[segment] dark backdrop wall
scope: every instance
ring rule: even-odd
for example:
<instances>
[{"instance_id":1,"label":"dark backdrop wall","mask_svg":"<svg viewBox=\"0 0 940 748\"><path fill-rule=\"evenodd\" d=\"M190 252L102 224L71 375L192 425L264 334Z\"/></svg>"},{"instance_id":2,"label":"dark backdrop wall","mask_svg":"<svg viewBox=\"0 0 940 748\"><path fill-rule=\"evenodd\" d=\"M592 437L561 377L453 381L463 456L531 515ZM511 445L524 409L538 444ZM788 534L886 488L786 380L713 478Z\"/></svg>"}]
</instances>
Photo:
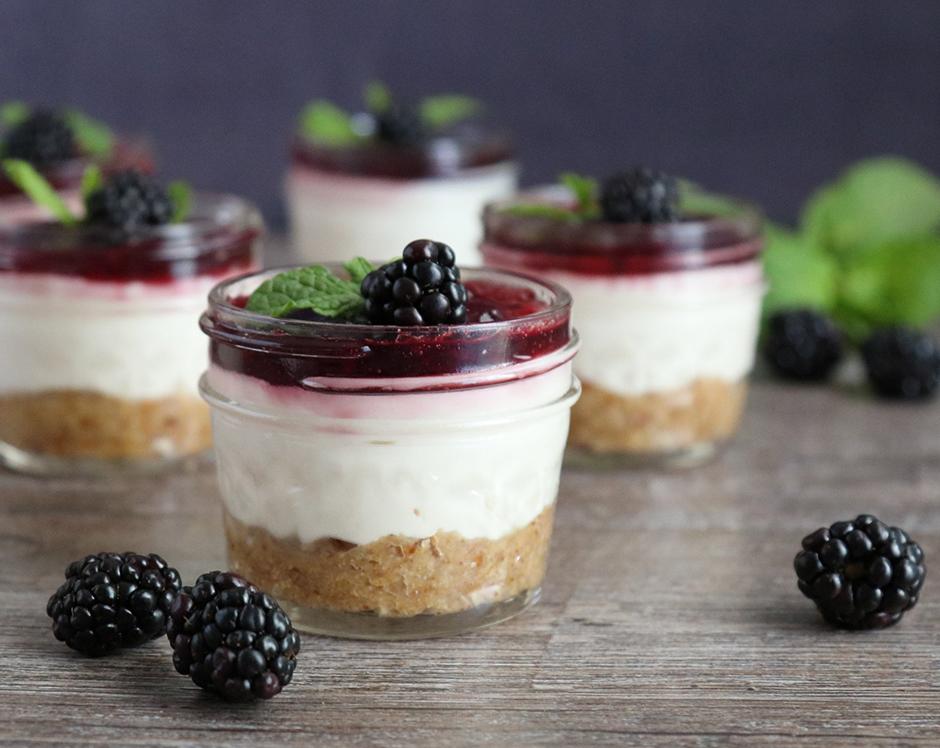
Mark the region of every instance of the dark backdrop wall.
<instances>
[{"instance_id":1,"label":"dark backdrop wall","mask_svg":"<svg viewBox=\"0 0 940 748\"><path fill-rule=\"evenodd\" d=\"M311 97L324 96L353 103L367 79L379 77L404 94L456 91L477 95L490 103L517 135L526 183L550 179L566 168L601 174L638 161L690 177L713 188L751 196L778 219L793 219L806 192L856 157L888 152L910 156L940 172L940 3L933 0L447 0L165 0L158 2L115 0L0 0L5 32L0 49L0 97L77 105L121 128L152 134L165 175L205 187L237 191L259 202L273 223L283 221L280 193L287 141L297 111Z\"/></svg>"}]
</instances>

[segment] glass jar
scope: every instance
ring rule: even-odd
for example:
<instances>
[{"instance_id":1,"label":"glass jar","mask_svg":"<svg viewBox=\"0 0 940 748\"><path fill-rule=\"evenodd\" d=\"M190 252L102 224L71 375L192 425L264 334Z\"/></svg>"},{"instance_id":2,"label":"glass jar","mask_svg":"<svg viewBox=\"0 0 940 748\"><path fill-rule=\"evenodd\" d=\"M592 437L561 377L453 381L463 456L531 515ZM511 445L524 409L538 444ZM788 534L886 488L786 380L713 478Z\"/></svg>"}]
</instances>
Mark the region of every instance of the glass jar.
<instances>
[{"instance_id":1,"label":"glass jar","mask_svg":"<svg viewBox=\"0 0 940 748\"><path fill-rule=\"evenodd\" d=\"M561 288L508 273L468 269L463 276L469 292L469 324L407 328L272 318L245 311L244 300L272 271L224 282L212 292L202 326L210 338L210 367L200 387L211 408L230 567L278 597L298 627L310 632L352 638L397 639L453 634L502 621L538 600L546 563L570 408L579 391L570 366L578 344L569 322L570 296ZM482 321L491 317L490 303L505 321Z\"/></svg>"},{"instance_id":2,"label":"glass jar","mask_svg":"<svg viewBox=\"0 0 940 748\"><path fill-rule=\"evenodd\" d=\"M574 367L584 391L572 414L568 456L574 464L621 466L656 464L687 467L708 460L737 430L745 403L748 375L753 366L764 285L759 257L761 242L761 216L746 205L730 201L713 214L687 215L677 222L654 224L618 224L599 221L566 221L548 216L513 214L512 206L540 202L552 206L568 206L572 198L567 192L550 188L486 207L484 215L485 235L482 251L487 265L530 273L565 286L575 299L575 322L582 337L582 348Z\"/></svg>"},{"instance_id":3,"label":"glass jar","mask_svg":"<svg viewBox=\"0 0 940 748\"><path fill-rule=\"evenodd\" d=\"M208 291L222 279L257 267L262 224L256 209L237 197L197 195L191 216L183 223L152 228L130 236L108 228L39 223L0 228L0 345L5 361L0 370L0 460L10 468L42 474L102 473L115 468L153 469L180 458L203 452L212 444L208 410L198 395L197 384L206 364L205 340L197 325Z\"/></svg>"},{"instance_id":4,"label":"glass jar","mask_svg":"<svg viewBox=\"0 0 940 748\"><path fill-rule=\"evenodd\" d=\"M516 191L518 169L512 158L512 148L507 138L470 124L421 145L390 145L367 140L352 146L330 147L313 144L301 138L295 139L285 189L294 250L300 258L315 262L348 260L358 256L369 257L380 246L403 246L418 236L446 236L464 265L479 265L480 212L487 202L508 197Z\"/></svg>"}]
</instances>

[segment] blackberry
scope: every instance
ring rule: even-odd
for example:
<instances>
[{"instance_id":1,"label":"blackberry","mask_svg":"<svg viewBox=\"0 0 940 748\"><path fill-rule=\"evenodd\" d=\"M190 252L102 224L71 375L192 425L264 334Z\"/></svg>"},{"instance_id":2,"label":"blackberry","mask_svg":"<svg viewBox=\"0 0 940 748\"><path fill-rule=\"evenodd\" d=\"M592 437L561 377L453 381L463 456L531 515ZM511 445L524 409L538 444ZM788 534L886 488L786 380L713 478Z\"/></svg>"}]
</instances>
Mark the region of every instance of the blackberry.
<instances>
[{"instance_id":1,"label":"blackberry","mask_svg":"<svg viewBox=\"0 0 940 748\"><path fill-rule=\"evenodd\" d=\"M843 356L843 346L841 334L833 322L826 316L809 309L796 309L778 312L770 317L763 347L764 357L776 372L784 378L800 381L822 381L830 375Z\"/></svg>"},{"instance_id":2,"label":"blackberry","mask_svg":"<svg viewBox=\"0 0 940 748\"><path fill-rule=\"evenodd\" d=\"M420 144L426 137L427 133L420 115L415 109L400 104L392 103L387 109L374 115L376 127L375 134L380 141L395 145L411 146Z\"/></svg>"},{"instance_id":3,"label":"blackberry","mask_svg":"<svg viewBox=\"0 0 940 748\"><path fill-rule=\"evenodd\" d=\"M160 636L164 633L171 605L181 587L180 574L156 554L144 555L128 552L122 553L99 553L71 563L65 571L66 581L47 602L47 613L53 620L53 635L73 649L91 656L100 656L119 648L136 646Z\"/></svg>"},{"instance_id":4,"label":"blackberry","mask_svg":"<svg viewBox=\"0 0 940 748\"><path fill-rule=\"evenodd\" d=\"M889 527L873 516L862 514L853 521L837 522L827 528L821 528L802 540L802 549L794 559L799 589L816 604L825 619L836 626L855 629L884 628L900 621L904 613L916 604L926 573L923 550L902 529Z\"/></svg>"},{"instance_id":5,"label":"blackberry","mask_svg":"<svg viewBox=\"0 0 940 748\"><path fill-rule=\"evenodd\" d=\"M78 151L74 132L65 119L58 113L42 109L35 109L23 120L9 129L4 137L1 150L4 158L22 159L39 168L52 166L76 157Z\"/></svg>"},{"instance_id":6,"label":"blackberry","mask_svg":"<svg viewBox=\"0 0 940 748\"><path fill-rule=\"evenodd\" d=\"M111 227L131 231L146 226L162 225L168 223L173 213L173 205L166 191L151 179L135 171L130 170L117 173L107 179L104 185L93 191L86 199L86 223Z\"/></svg>"},{"instance_id":7,"label":"blackberry","mask_svg":"<svg viewBox=\"0 0 940 748\"><path fill-rule=\"evenodd\" d=\"M614 175L604 181L601 188L600 202L603 219L611 222L622 223L640 222L645 223L655 223L673 221L677 219L679 214L679 199L678 184L675 178L645 167L637 167Z\"/></svg>"},{"instance_id":8,"label":"blackberry","mask_svg":"<svg viewBox=\"0 0 940 748\"><path fill-rule=\"evenodd\" d=\"M368 274L362 281L361 293L365 299L366 314L371 322L406 326L417 325L458 324L466 321L468 294L460 279L460 269L456 266L454 252L448 245L426 239L410 242L403 250L402 259L391 262Z\"/></svg>"},{"instance_id":9,"label":"blackberry","mask_svg":"<svg viewBox=\"0 0 940 748\"><path fill-rule=\"evenodd\" d=\"M927 335L911 328L901 327L890 327L874 332L862 346L861 350L869 381L877 394L883 397L909 400L930 398L940 387L940 346Z\"/></svg>"},{"instance_id":10,"label":"blackberry","mask_svg":"<svg viewBox=\"0 0 940 748\"><path fill-rule=\"evenodd\" d=\"M255 698L268 699L278 694L292 679L300 646L300 638L287 615L272 598L238 575L227 572L213 571L200 576L192 587L186 587L173 604L166 634L174 651L173 659L177 672L190 677L201 688L215 692L230 701L243 701Z\"/></svg>"}]
</instances>

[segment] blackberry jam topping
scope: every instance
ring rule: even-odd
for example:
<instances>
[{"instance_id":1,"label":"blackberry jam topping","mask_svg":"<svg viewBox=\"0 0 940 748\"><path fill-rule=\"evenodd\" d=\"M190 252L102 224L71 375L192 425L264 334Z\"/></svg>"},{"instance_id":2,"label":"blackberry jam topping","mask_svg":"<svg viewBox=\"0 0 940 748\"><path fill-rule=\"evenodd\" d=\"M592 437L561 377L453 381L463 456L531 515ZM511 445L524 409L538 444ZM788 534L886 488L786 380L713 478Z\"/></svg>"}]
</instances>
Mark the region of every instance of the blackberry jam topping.
<instances>
[{"instance_id":1,"label":"blackberry jam topping","mask_svg":"<svg viewBox=\"0 0 940 748\"><path fill-rule=\"evenodd\" d=\"M644 167L637 167L608 177L601 186L600 203L603 219L610 222L621 223L658 223L674 221L679 218L679 191L676 179L663 173Z\"/></svg>"},{"instance_id":2,"label":"blackberry jam topping","mask_svg":"<svg viewBox=\"0 0 940 748\"><path fill-rule=\"evenodd\" d=\"M61 115L49 110L38 109L32 111L26 118L12 127L5 135L0 150L4 158L21 159L39 168L47 167L62 163L76 157L78 151L73 130Z\"/></svg>"},{"instance_id":3,"label":"blackberry jam topping","mask_svg":"<svg viewBox=\"0 0 940 748\"><path fill-rule=\"evenodd\" d=\"M856 629L884 628L900 621L904 613L915 606L926 574L923 549L901 528L889 527L872 515L864 514L851 521L836 522L827 528L820 528L803 539L802 548L794 560L799 589L815 603L825 619L838 627Z\"/></svg>"},{"instance_id":4,"label":"blackberry jam topping","mask_svg":"<svg viewBox=\"0 0 940 748\"><path fill-rule=\"evenodd\" d=\"M65 570L66 581L48 601L47 613L53 620L53 635L71 648L89 656L101 656L122 647L134 647L160 636L164 633L171 605L181 587L180 574L156 554L144 555L133 553L99 553L74 562Z\"/></svg>"},{"instance_id":5,"label":"blackberry jam topping","mask_svg":"<svg viewBox=\"0 0 940 748\"><path fill-rule=\"evenodd\" d=\"M360 291L365 300L365 312L371 322L379 324L392 324L406 326L448 324L460 324L467 320L467 290L460 281L460 269L456 266L454 252L448 245L422 238L408 244L403 251L401 260L393 261L370 273L363 279Z\"/></svg>"},{"instance_id":6,"label":"blackberry jam topping","mask_svg":"<svg viewBox=\"0 0 940 748\"><path fill-rule=\"evenodd\" d=\"M229 572L213 571L201 575L193 586L184 588L172 606L167 635L174 652L173 661L178 673L189 676L198 687L218 694L228 701L245 701L272 698L291 682L301 641L288 616L274 599L240 576Z\"/></svg>"}]
</instances>

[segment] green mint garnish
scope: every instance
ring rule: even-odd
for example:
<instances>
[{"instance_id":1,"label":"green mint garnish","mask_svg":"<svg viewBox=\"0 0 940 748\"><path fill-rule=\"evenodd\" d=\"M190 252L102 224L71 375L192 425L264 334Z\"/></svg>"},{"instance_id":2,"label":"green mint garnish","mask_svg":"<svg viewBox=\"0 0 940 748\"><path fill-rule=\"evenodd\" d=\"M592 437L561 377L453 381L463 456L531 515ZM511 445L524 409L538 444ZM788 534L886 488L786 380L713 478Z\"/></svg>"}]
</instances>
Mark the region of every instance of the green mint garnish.
<instances>
[{"instance_id":1,"label":"green mint garnish","mask_svg":"<svg viewBox=\"0 0 940 748\"><path fill-rule=\"evenodd\" d=\"M17 159L6 159L1 162L3 170L11 181L15 184L36 204L46 209L58 220L65 225L73 225L77 223L77 219L64 201L49 183L32 165L25 161Z\"/></svg>"},{"instance_id":2,"label":"green mint garnish","mask_svg":"<svg viewBox=\"0 0 940 748\"><path fill-rule=\"evenodd\" d=\"M96 165L90 165L85 170L83 174L80 186L80 192L83 202L87 201L89 196L103 185L103 176L100 168Z\"/></svg>"},{"instance_id":3,"label":"green mint garnish","mask_svg":"<svg viewBox=\"0 0 940 748\"><path fill-rule=\"evenodd\" d=\"M467 96L452 94L446 94L426 97L420 101L419 112L424 123L432 129L443 129L474 116L482 110L483 106L478 100Z\"/></svg>"},{"instance_id":4,"label":"green mint garnish","mask_svg":"<svg viewBox=\"0 0 940 748\"><path fill-rule=\"evenodd\" d=\"M111 153L114 139L110 129L104 124L76 110L66 110L64 114L64 118L71 128L81 151L97 158L107 158Z\"/></svg>"},{"instance_id":5,"label":"green mint garnish","mask_svg":"<svg viewBox=\"0 0 940 748\"><path fill-rule=\"evenodd\" d=\"M527 203L523 204L518 204L507 207L504 212L510 215L525 217L544 218L561 221L570 222L576 222L580 220L580 216L571 210L546 203Z\"/></svg>"},{"instance_id":6,"label":"green mint garnish","mask_svg":"<svg viewBox=\"0 0 940 748\"><path fill-rule=\"evenodd\" d=\"M364 101L368 110L375 114L383 113L389 109L392 104L392 99L391 92L385 84L379 81L372 81L366 85L364 93Z\"/></svg>"},{"instance_id":7,"label":"green mint garnish","mask_svg":"<svg viewBox=\"0 0 940 748\"><path fill-rule=\"evenodd\" d=\"M576 201L575 211L580 217L590 219L599 217L600 211L598 203L599 187L596 179L575 173L567 172L559 176L559 181L574 194Z\"/></svg>"},{"instance_id":8,"label":"green mint garnish","mask_svg":"<svg viewBox=\"0 0 940 748\"><path fill-rule=\"evenodd\" d=\"M21 101L11 101L0 105L0 124L6 127L13 127L28 118L31 110L29 105Z\"/></svg>"},{"instance_id":9,"label":"green mint garnish","mask_svg":"<svg viewBox=\"0 0 940 748\"><path fill-rule=\"evenodd\" d=\"M360 137L355 131L352 125L352 118L346 111L325 100L311 102L303 111L300 118L300 133L311 142L332 147L338 147L352 145L359 141Z\"/></svg>"},{"instance_id":10,"label":"green mint garnish","mask_svg":"<svg viewBox=\"0 0 940 748\"><path fill-rule=\"evenodd\" d=\"M338 318L352 318L360 315L364 306L364 299L360 293L361 279L374 268L370 263L362 258L357 258L344 265L351 276L349 280L337 277L326 267L319 265L294 269L279 274L261 284L250 296L246 306L247 310L274 317L283 317L296 310L309 309L320 315Z\"/></svg>"},{"instance_id":11,"label":"green mint garnish","mask_svg":"<svg viewBox=\"0 0 940 748\"><path fill-rule=\"evenodd\" d=\"M183 181L177 180L167 185L167 194L173 206L173 212L170 219L170 223L179 223L185 220L190 214L192 201L192 191L189 185Z\"/></svg>"},{"instance_id":12,"label":"green mint garnish","mask_svg":"<svg viewBox=\"0 0 940 748\"><path fill-rule=\"evenodd\" d=\"M826 253L800 235L775 226L768 226L763 257L765 272L770 281L764 304L765 315L789 309L807 307L827 313L832 313L836 305L838 293L839 269L837 263Z\"/></svg>"}]
</instances>

